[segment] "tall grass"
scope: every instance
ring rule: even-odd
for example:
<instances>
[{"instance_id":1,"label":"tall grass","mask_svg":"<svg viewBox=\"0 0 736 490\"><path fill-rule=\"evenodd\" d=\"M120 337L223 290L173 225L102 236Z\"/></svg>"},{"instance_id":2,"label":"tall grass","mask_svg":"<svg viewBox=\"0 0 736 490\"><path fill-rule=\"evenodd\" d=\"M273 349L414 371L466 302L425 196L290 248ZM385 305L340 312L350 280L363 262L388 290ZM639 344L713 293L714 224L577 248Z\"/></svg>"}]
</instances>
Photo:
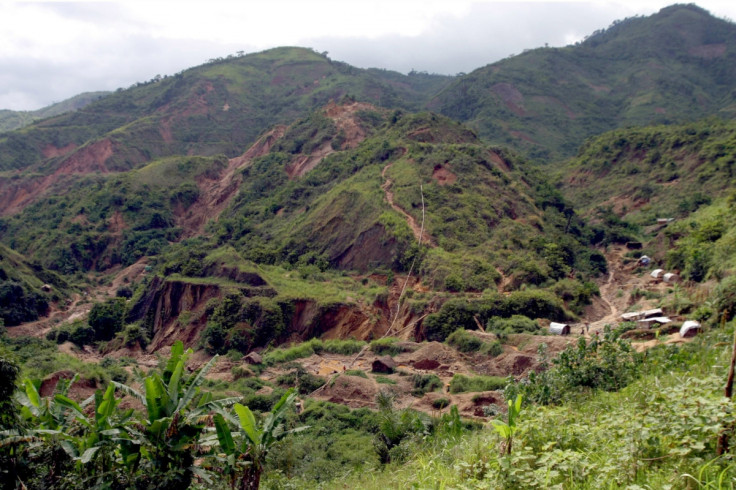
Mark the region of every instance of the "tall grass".
<instances>
[{"instance_id":1,"label":"tall grass","mask_svg":"<svg viewBox=\"0 0 736 490\"><path fill-rule=\"evenodd\" d=\"M263 361L266 365L272 365L292 361L296 359L305 358L314 354L327 353L347 355L357 354L365 344L365 341L332 339L324 341L320 339L312 339L308 341L294 346L283 348L276 348L264 354Z\"/></svg>"}]
</instances>

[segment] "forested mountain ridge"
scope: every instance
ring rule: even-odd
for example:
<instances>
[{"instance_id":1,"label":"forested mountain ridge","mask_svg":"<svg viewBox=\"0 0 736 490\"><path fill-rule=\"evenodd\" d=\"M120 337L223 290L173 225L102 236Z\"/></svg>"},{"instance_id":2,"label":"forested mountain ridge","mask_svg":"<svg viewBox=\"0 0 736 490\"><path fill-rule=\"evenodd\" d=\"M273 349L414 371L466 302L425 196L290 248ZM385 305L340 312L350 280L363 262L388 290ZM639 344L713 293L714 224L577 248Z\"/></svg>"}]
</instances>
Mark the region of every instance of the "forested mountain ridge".
<instances>
[{"instance_id":1,"label":"forested mountain ridge","mask_svg":"<svg viewBox=\"0 0 736 490\"><path fill-rule=\"evenodd\" d=\"M693 121L709 115L732 118L736 109L734 91L736 72L736 26L730 21L718 19L696 5L673 5L649 17L635 17L616 22L607 29L595 32L579 44L560 48L537 48L478 69L456 80L430 103L428 107L466 123L483 137L495 143L510 145L543 162L548 162L574 155L579 145L588 137L620 127Z\"/></svg>"}]
</instances>

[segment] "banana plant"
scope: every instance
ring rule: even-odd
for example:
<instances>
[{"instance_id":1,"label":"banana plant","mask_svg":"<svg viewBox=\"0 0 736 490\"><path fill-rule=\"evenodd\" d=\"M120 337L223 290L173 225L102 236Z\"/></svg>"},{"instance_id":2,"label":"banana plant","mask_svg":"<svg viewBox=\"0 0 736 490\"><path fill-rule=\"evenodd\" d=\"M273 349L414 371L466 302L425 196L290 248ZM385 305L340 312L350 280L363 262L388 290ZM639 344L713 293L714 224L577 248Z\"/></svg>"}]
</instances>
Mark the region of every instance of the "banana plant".
<instances>
[{"instance_id":1,"label":"banana plant","mask_svg":"<svg viewBox=\"0 0 736 490\"><path fill-rule=\"evenodd\" d=\"M239 488L245 490L258 490L266 458L274 443L289 434L305 430L307 426L285 431L283 421L287 411L293 404L297 395L293 388L284 394L260 423L249 408L238 403L234 404L234 411L238 419L231 413L221 411L214 416L214 421L217 440L224 457L220 457L225 464L225 473L229 476L231 488ZM214 442L211 437L203 439L203 444L209 444ZM231 431L231 427L236 427L236 432Z\"/></svg>"},{"instance_id":2,"label":"banana plant","mask_svg":"<svg viewBox=\"0 0 736 490\"><path fill-rule=\"evenodd\" d=\"M515 401L509 400L508 403L508 409L507 422L493 419L491 422L497 433L505 440L505 447L503 451L505 454L510 455L512 451L513 438L517 430L517 419L521 411L522 399L522 395L517 395Z\"/></svg>"},{"instance_id":3,"label":"banana plant","mask_svg":"<svg viewBox=\"0 0 736 490\"><path fill-rule=\"evenodd\" d=\"M120 401L115 398L115 386L110 383L104 393L98 389L95 394L80 404L62 394L56 394L55 399L56 404L67 409L73 419L81 428L81 434L75 437L67 437L61 444L66 453L76 462L79 470L85 468L89 471L106 471L116 464L118 457L124 466L131 472L135 470L140 456L139 443L129 435L129 431L134 420L134 410L130 409L122 412L116 409ZM94 412L88 416L83 409L94 401ZM91 469L86 466L91 463L95 463Z\"/></svg>"},{"instance_id":4,"label":"banana plant","mask_svg":"<svg viewBox=\"0 0 736 490\"><path fill-rule=\"evenodd\" d=\"M67 419L64 407L55 403L55 397L42 397L40 393L41 380L37 379L25 379L23 382L23 390L16 393L16 400L21 406L21 417L27 421L32 421L32 425L36 428L36 431L59 431L65 429L67 424ZM61 377L58 381L55 390L55 394L66 395L72 384L77 380L78 376L76 374L72 379L68 380Z\"/></svg>"},{"instance_id":5,"label":"banana plant","mask_svg":"<svg viewBox=\"0 0 736 490\"><path fill-rule=\"evenodd\" d=\"M216 409L221 409L239 400L237 397L213 401L210 393L206 393L200 397L196 406L191 406L200 391L200 387L205 380L205 376L216 361L216 355L193 377L186 376L185 369L186 360L193 350L184 351L182 342L178 341L172 347L170 357L162 374L153 373L144 379L144 394L125 385L113 381L116 387L138 399L145 408L146 414L142 430L129 429L130 434L141 443L140 453L152 466L154 471L162 474L177 475L170 485L176 488L186 488L191 482L194 458L193 452L210 414Z\"/></svg>"}]
</instances>

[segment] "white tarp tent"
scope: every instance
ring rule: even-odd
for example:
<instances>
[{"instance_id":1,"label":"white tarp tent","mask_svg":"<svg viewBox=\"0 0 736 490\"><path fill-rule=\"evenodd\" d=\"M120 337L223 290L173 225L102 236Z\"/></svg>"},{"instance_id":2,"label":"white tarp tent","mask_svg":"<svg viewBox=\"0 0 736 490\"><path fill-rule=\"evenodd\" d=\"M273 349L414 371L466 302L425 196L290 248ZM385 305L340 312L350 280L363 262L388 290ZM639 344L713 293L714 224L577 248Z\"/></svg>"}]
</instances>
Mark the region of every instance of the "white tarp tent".
<instances>
[{"instance_id":1,"label":"white tarp tent","mask_svg":"<svg viewBox=\"0 0 736 490\"><path fill-rule=\"evenodd\" d=\"M679 282L680 279L678 275L674 273L665 273L663 277L664 282L669 283L674 283Z\"/></svg>"},{"instance_id":2,"label":"white tarp tent","mask_svg":"<svg viewBox=\"0 0 736 490\"><path fill-rule=\"evenodd\" d=\"M647 328L652 328L652 325L656 324L660 325L672 322L668 317L660 316L662 317L655 317L642 319L636 322Z\"/></svg>"},{"instance_id":3,"label":"white tarp tent","mask_svg":"<svg viewBox=\"0 0 736 490\"><path fill-rule=\"evenodd\" d=\"M561 335L570 335L570 325L568 324L559 323L555 322L551 322L549 327L552 334Z\"/></svg>"},{"instance_id":4,"label":"white tarp tent","mask_svg":"<svg viewBox=\"0 0 736 490\"><path fill-rule=\"evenodd\" d=\"M648 318L652 317L663 316L663 311L660 307L655 309L651 309L640 312L640 317L643 318Z\"/></svg>"},{"instance_id":5,"label":"white tarp tent","mask_svg":"<svg viewBox=\"0 0 736 490\"><path fill-rule=\"evenodd\" d=\"M701 327L700 323L696 321L692 320L688 320L683 323L680 330L680 337L682 338L691 337L697 334Z\"/></svg>"},{"instance_id":6,"label":"white tarp tent","mask_svg":"<svg viewBox=\"0 0 736 490\"><path fill-rule=\"evenodd\" d=\"M654 269L650 274L650 276L656 279L660 279L664 273L664 270L662 269Z\"/></svg>"}]
</instances>

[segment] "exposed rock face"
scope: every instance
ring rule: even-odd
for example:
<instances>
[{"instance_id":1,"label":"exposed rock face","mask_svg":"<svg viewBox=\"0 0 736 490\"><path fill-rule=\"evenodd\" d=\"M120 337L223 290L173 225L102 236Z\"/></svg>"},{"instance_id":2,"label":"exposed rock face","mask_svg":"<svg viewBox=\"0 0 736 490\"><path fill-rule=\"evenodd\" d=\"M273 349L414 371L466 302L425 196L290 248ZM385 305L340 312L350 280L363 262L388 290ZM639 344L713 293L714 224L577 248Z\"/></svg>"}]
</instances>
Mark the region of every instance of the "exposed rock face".
<instances>
[{"instance_id":1,"label":"exposed rock face","mask_svg":"<svg viewBox=\"0 0 736 490\"><path fill-rule=\"evenodd\" d=\"M221 287L211 284L196 284L191 282L177 281L167 281L154 276L147 293L131 308L127 318L128 322L142 321L152 334L150 349L154 351L171 344L176 340L181 340L187 346L192 346L198 339L200 331L206 323L206 318L202 315L198 320L190 322L186 325L181 325L177 320L184 311L194 312L203 310L208 300L222 296Z\"/></svg>"}]
</instances>

